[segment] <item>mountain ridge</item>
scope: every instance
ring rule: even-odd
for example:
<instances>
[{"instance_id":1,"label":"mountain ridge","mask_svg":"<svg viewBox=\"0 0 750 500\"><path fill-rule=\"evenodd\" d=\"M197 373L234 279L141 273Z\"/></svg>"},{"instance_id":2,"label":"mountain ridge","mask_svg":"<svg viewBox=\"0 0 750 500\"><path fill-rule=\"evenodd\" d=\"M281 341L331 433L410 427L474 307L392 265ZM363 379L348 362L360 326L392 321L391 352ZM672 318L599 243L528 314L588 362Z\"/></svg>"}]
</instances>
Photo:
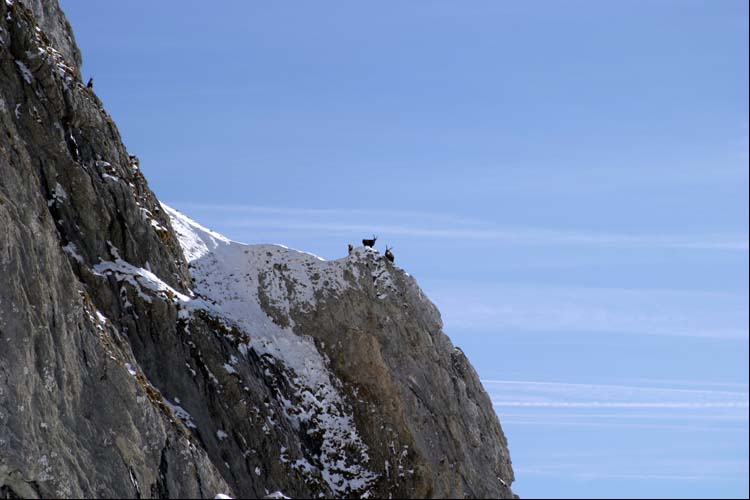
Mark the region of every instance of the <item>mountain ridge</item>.
<instances>
[{"instance_id":1,"label":"mountain ridge","mask_svg":"<svg viewBox=\"0 0 750 500\"><path fill-rule=\"evenodd\" d=\"M110 116L94 93L80 79L80 52L58 3L4 0L0 5L0 227L0 453L0 496L25 498L85 496L118 497L212 497L218 493L258 498L277 490L294 497L512 497L513 474L505 438L490 401L468 360L443 332L439 313L410 276L374 250L358 248L345 258L330 262L277 245L243 245L211 232L156 199L140 169L138 159L128 153Z\"/></svg>"}]
</instances>

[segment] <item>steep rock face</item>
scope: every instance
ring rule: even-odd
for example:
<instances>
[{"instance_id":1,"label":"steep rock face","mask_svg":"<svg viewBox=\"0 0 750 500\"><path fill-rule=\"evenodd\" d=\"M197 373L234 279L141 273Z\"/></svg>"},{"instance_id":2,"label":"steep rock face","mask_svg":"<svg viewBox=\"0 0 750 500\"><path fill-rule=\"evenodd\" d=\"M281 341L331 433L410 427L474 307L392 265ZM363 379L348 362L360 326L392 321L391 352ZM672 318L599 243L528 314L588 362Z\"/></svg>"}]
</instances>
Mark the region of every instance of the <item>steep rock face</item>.
<instances>
[{"instance_id":1,"label":"steep rock face","mask_svg":"<svg viewBox=\"0 0 750 500\"><path fill-rule=\"evenodd\" d=\"M19 0L33 12L37 22L43 33L49 38L51 45L59 51L66 60L70 61L72 67L77 70L81 67L82 60L80 51L75 41L72 29L61 9L57 1L41 0Z\"/></svg>"},{"instance_id":2,"label":"steep rock face","mask_svg":"<svg viewBox=\"0 0 750 500\"><path fill-rule=\"evenodd\" d=\"M165 495L206 495L229 488L214 465L187 430L178 425L156 391L136 368L138 364L122 329L106 317L98 296L109 284L92 274L89 266L117 247L134 262L150 262L165 276L174 280L184 267L178 247L165 244L141 210L158 207L143 179L134 171L113 124L94 95L86 91L68 62L37 27L33 13L18 3L0 2L0 491L6 496L36 497ZM105 175L118 176L129 181L113 180Z\"/></svg>"},{"instance_id":3,"label":"steep rock face","mask_svg":"<svg viewBox=\"0 0 750 500\"><path fill-rule=\"evenodd\" d=\"M176 211L165 206L194 275L195 298L182 302L184 310L207 310L233 328L249 333L248 347L273 363L277 370L270 381L282 402L281 415L307 437L288 456L305 471L317 469L334 494L369 493L379 497L507 497L513 476L505 440L489 400L469 362L443 333L439 314L410 276L372 249L358 247L348 257L331 262L277 245L244 245L207 230ZM224 369L234 373L243 363L233 363L231 354ZM349 455L343 464L336 460L342 449ZM194 316L184 314L189 327Z\"/></svg>"},{"instance_id":4,"label":"steep rock face","mask_svg":"<svg viewBox=\"0 0 750 500\"><path fill-rule=\"evenodd\" d=\"M331 368L354 393L355 414L365 441L376 444L371 453L375 462L391 463L392 472L384 465L383 470L392 482L402 487L397 493L431 497L499 497L509 492L498 479L510 484L513 478L507 444L489 400L474 370L460 349L454 347L443 331L439 313L410 276L378 254L365 249L358 249L340 264L357 279L346 291L326 300L310 314L299 318L299 331L311 336L330 360Z\"/></svg>"},{"instance_id":5,"label":"steep rock face","mask_svg":"<svg viewBox=\"0 0 750 500\"><path fill-rule=\"evenodd\" d=\"M279 490L290 496L510 497L513 477L506 442L488 398L468 361L443 333L439 315L412 278L371 250L357 249L347 258L329 262L276 245L241 245L209 231L157 201L98 98L80 82L80 56L68 24L55 0L0 1L0 497L136 497L213 496L219 492L257 498Z\"/></svg>"}]
</instances>

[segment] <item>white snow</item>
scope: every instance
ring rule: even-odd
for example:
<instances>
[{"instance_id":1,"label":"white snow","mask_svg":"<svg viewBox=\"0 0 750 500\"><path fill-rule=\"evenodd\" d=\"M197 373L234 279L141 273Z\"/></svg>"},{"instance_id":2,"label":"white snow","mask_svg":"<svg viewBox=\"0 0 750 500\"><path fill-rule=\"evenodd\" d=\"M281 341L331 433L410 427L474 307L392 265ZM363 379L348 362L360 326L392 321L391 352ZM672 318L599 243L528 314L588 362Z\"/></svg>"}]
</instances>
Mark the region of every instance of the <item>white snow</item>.
<instances>
[{"instance_id":1,"label":"white snow","mask_svg":"<svg viewBox=\"0 0 750 500\"><path fill-rule=\"evenodd\" d=\"M323 443L320 454L314 461L322 476L334 492L342 496L352 492L362 493L377 476L366 467L369 460L366 446L359 436L351 414L337 388L337 382L326 367L326 362L312 340L299 335L294 331L293 311L311 312L320 297L338 295L354 284L344 278L346 270L359 277L357 259L369 259L375 263L372 274L377 287L387 289L393 287L388 269L376 251L357 249L349 257L335 261L326 261L317 256L278 245L248 245L233 241L198 224L174 209L161 204L170 218L194 277L196 295L205 299L200 306L251 334L251 346L260 355L269 354L294 373L287 380L295 390L298 401L283 401L287 419L298 429L303 422L322 431ZM262 309L261 300L265 301L288 322L288 326L280 326ZM228 372L234 373L233 363L223 365Z\"/></svg>"},{"instance_id":2,"label":"white snow","mask_svg":"<svg viewBox=\"0 0 750 500\"><path fill-rule=\"evenodd\" d=\"M37 27L35 31L36 53L27 50L27 58L34 59L41 57L58 75L62 80L63 85L66 90L70 88L72 84L76 81L76 72L69 66L60 52L48 44L46 40L42 37L43 31Z\"/></svg>"},{"instance_id":3,"label":"white snow","mask_svg":"<svg viewBox=\"0 0 750 500\"><path fill-rule=\"evenodd\" d=\"M188 262L192 262L206 255L211 251L217 248L220 243L225 244L231 243L229 239L202 226L162 203L162 206L170 216L173 227L178 234L180 242L184 255Z\"/></svg>"},{"instance_id":4,"label":"white snow","mask_svg":"<svg viewBox=\"0 0 750 500\"><path fill-rule=\"evenodd\" d=\"M234 497L231 497L225 494L221 493L219 493L213 498L216 500L223 500L230 499L230 500Z\"/></svg>"},{"instance_id":5,"label":"white snow","mask_svg":"<svg viewBox=\"0 0 750 500\"><path fill-rule=\"evenodd\" d=\"M83 257L78 253L76 245L72 242L70 242L61 249L74 258L77 262L81 263L85 262L84 261Z\"/></svg>"},{"instance_id":6,"label":"white snow","mask_svg":"<svg viewBox=\"0 0 750 500\"><path fill-rule=\"evenodd\" d=\"M103 173L102 176L102 178L115 182L119 182L121 180L119 177L108 174L107 173Z\"/></svg>"},{"instance_id":7,"label":"white snow","mask_svg":"<svg viewBox=\"0 0 750 500\"><path fill-rule=\"evenodd\" d=\"M21 72L22 75L27 84L31 84L34 78L32 73L26 65L21 61L15 59L15 62Z\"/></svg>"},{"instance_id":8,"label":"white snow","mask_svg":"<svg viewBox=\"0 0 750 500\"><path fill-rule=\"evenodd\" d=\"M130 363L125 363L125 367L128 372L131 376L136 376L137 374L136 370L133 367Z\"/></svg>"},{"instance_id":9,"label":"white snow","mask_svg":"<svg viewBox=\"0 0 750 500\"><path fill-rule=\"evenodd\" d=\"M166 231L166 228L159 223L159 222L154 219L151 219L150 222L151 226L155 228L158 231Z\"/></svg>"},{"instance_id":10,"label":"white snow","mask_svg":"<svg viewBox=\"0 0 750 500\"><path fill-rule=\"evenodd\" d=\"M69 197L67 193L63 187L59 182L56 182L54 189L54 197L57 199L61 200L65 200Z\"/></svg>"},{"instance_id":11,"label":"white snow","mask_svg":"<svg viewBox=\"0 0 750 500\"><path fill-rule=\"evenodd\" d=\"M143 207L140 207L141 215L144 221L148 221L153 228L157 231L167 231L167 229L157 221L151 211ZM140 206L140 203L136 203L139 205Z\"/></svg>"},{"instance_id":12,"label":"white snow","mask_svg":"<svg viewBox=\"0 0 750 500\"><path fill-rule=\"evenodd\" d=\"M52 194L52 199L48 200L48 206L52 206L55 204L61 204L68 199L68 195L64 188L57 182L53 189Z\"/></svg>"},{"instance_id":13,"label":"white snow","mask_svg":"<svg viewBox=\"0 0 750 500\"><path fill-rule=\"evenodd\" d=\"M217 436L220 441L222 441L228 438L228 434L225 432L221 430L218 430L216 433Z\"/></svg>"},{"instance_id":14,"label":"white snow","mask_svg":"<svg viewBox=\"0 0 750 500\"><path fill-rule=\"evenodd\" d=\"M163 398L164 403L172 410L176 417L183 421L184 424L189 428L197 428L197 427L191 415L183 408L179 404L171 403L167 398Z\"/></svg>"},{"instance_id":15,"label":"white snow","mask_svg":"<svg viewBox=\"0 0 750 500\"><path fill-rule=\"evenodd\" d=\"M173 301L189 302L192 298L177 291L165 283L153 273L145 269L133 265L123 260L118 256L115 261L103 261L94 266L93 270L96 274L103 275L114 275L118 281L124 281L132 285L137 291L139 295L147 302L151 302L151 297L144 292L142 286Z\"/></svg>"},{"instance_id":16,"label":"white snow","mask_svg":"<svg viewBox=\"0 0 750 500\"><path fill-rule=\"evenodd\" d=\"M291 498L279 491L275 491L275 492L269 494L263 497L265 499L289 499Z\"/></svg>"}]
</instances>

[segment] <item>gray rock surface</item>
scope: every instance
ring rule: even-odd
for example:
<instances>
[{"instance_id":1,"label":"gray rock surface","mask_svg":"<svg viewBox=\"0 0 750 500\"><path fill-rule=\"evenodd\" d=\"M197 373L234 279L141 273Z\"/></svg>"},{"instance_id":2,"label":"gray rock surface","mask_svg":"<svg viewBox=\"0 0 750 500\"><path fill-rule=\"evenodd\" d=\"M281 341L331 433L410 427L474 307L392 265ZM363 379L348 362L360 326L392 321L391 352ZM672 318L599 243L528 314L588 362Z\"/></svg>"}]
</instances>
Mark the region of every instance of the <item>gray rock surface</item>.
<instances>
[{"instance_id":1,"label":"gray rock surface","mask_svg":"<svg viewBox=\"0 0 750 500\"><path fill-rule=\"evenodd\" d=\"M342 260L327 262L280 247L233 244L216 235L216 248L193 247L194 237L213 241L210 233L159 204L101 102L80 80L80 53L56 0L1 1L0 6L0 498L81 497L213 497L218 493L257 498L278 490L291 497L512 497L513 474L505 438L489 400L468 360L444 335L439 314L411 277L374 251L358 249Z\"/></svg>"},{"instance_id":2,"label":"gray rock surface","mask_svg":"<svg viewBox=\"0 0 750 500\"><path fill-rule=\"evenodd\" d=\"M52 46L56 48L68 62L70 66L79 72L82 62L81 53L75 41L73 31L57 0L18 0L23 4L32 10L38 24L44 33L49 39Z\"/></svg>"}]
</instances>

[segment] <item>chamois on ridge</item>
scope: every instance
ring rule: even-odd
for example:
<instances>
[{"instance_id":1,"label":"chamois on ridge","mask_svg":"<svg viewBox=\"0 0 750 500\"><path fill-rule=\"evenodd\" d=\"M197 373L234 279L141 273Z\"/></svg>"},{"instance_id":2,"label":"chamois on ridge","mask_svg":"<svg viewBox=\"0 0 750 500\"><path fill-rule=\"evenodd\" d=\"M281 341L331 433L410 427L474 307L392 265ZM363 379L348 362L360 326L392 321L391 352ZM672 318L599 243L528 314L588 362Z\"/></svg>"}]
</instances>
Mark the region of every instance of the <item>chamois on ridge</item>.
<instances>
[{"instance_id":1,"label":"chamois on ridge","mask_svg":"<svg viewBox=\"0 0 750 500\"><path fill-rule=\"evenodd\" d=\"M391 250L394 248L390 247L390 248L386 245L385 257L392 263L394 263L395 257Z\"/></svg>"},{"instance_id":2,"label":"chamois on ridge","mask_svg":"<svg viewBox=\"0 0 750 500\"><path fill-rule=\"evenodd\" d=\"M375 235L373 235L373 239L363 239L362 242L364 246L372 248L377 240L377 236Z\"/></svg>"}]
</instances>

